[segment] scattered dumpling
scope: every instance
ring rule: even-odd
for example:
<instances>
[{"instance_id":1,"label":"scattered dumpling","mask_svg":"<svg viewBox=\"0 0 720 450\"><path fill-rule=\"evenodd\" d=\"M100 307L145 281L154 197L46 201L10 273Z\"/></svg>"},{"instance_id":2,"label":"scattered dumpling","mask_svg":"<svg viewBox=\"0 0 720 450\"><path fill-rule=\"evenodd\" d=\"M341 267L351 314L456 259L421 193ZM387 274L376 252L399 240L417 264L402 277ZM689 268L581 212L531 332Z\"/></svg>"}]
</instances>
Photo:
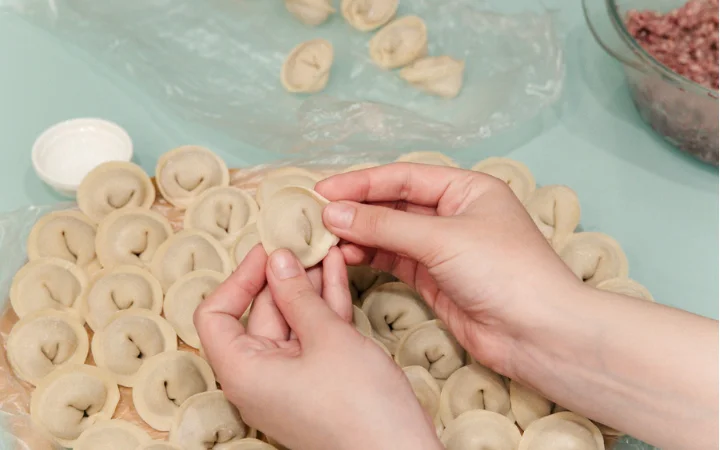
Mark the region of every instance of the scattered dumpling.
<instances>
[{"instance_id":1,"label":"scattered dumpling","mask_svg":"<svg viewBox=\"0 0 720 450\"><path fill-rule=\"evenodd\" d=\"M521 429L525 430L534 421L551 414L563 410L563 409L544 397L534 389L523 385L514 380L511 380L509 386L510 403L514 418Z\"/></svg>"},{"instance_id":2,"label":"scattered dumpling","mask_svg":"<svg viewBox=\"0 0 720 450\"><path fill-rule=\"evenodd\" d=\"M359 307L353 305L353 325L359 332L365 336L371 337L373 336L372 327L368 318Z\"/></svg>"},{"instance_id":3,"label":"scattered dumpling","mask_svg":"<svg viewBox=\"0 0 720 450\"><path fill-rule=\"evenodd\" d=\"M581 210L577 194L567 186L557 185L542 186L534 191L525 202L527 211L543 235L552 246L556 249L573 233L580 223Z\"/></svg>"},{"instance_id":4,"label":"scattered dumpling","mask_svg":"<svg viewBox=\"0 0 720 450\"><path fill-rule=\"evenodd\" d=\"M370 162L368 163L361 163L353 165L350 166L344 169L343 169L341 173L348 173L350 172L363 170L371 168L377 167L381 164L375 163Z\"/></svg>"},{"instance_id":5,"label":"scattered dumpling","mask_svg":"<svg viewBox=\"0 0 720 450\"><path fill-rule=\"evenodd\" d=\"M484 410L472 410L464 413L448 424L441 436L441 442L447 450L464 450L481 449L504 450L517 450L521 439L520 431L511 420L504 416L495 412ZM556 450L560 450L556 447L547 447Z\"/></svg>"},{"instance_id":6,"label":"scattered dumpling","mask_svg":"<svg viewBox=\"0 0 720 450\"><path fill-rule=\"evenodd\" d=\"M54 309L72 312L80 316L81 299L88 284L87 276L79 267L65 260L56 258L39 258L24 265L16 274L13 279L9 295L11 304L17 316L21 318L31 312L46 309Z\"/></svg>"},{"instance_id":7,"label":"scattered dumpling","mask_svg":"<svg viewBox=\"0 0 720 450\"><path fill-rule=\"evenodd\" d=\"M286 167L271 171L265 176L258 186L256 193L256 200L260 208L279 190L285 187L292 186L304 187L308 189L314 189L317 182L322 179L319 175L308 170L297 167Z\"/></svg>"},{"instance_id":8,"label":"scattered dumpling","mask_svg":"<svg viewBox=\"0 0 720 450\"><path fill-rule=\"evenodd\" d=\"M597 284L597 289L637 298L654 302L654 298L647 288L636 281L625 277L614 278L608 279Z\"/></svg>"},{"instance_id":9,"label":"scattered dumpling","mask_svg":"<svg viewBox=\"0 0 720 450\"><path fill-rule=\"evenodd\" d=\"M519 446L515 447L519 450L605 450L603 438L599 429L589 420L569 411L565 411L549 415L532 422L525 431L520 441Z\"/></svg>"},{"instance_id":10,"label":"scattered dumpling","mask_svg":"<svg viewBox=\"0 0 720 450\"><path fill-rule=\"evenodd\" d=\"M364 293L376 286L397 280L394 276L388 273L374 269L366 265L361 266L347 266L348 279L351 296L354 303L359 303L360 299Z\"/></svg>"},{"instance_id":11,"label":"scattered dumpling","mask_svg":"<svg viewBox=\"0 0 720 450\"><path fill-rule=\"evenodd\" d=\"M417 60L405 67L399 72L399 76L413 86L427 93L446 98L453 98L457 96L461 89L463 84L463 75L465 66L465 62L448 56L440 56L432 57L428 56Z\"/></svg>"},{"instance_id":12,"label":"scattered dumpling","mask_svg":"<svg viewBox=\"0 0 720 450\"><path fill-rule=\"evenodd\" d=\"M396 162L407 162L416 163L450 167L459 167L457 163L451 158L439 152L427 151L419 151L404 154L397 158Z\"/></svg>"},{"instance_id":13,"label":"scattered dumpling","mask_svg":"<svg viewBox=\"0 0 720 450\"><path fill-rule=\"evenodd\" d=\"M476 363L471 364L463 367L452 374L442 388L440 400L440 416L446 427L456 418L466 411L475 410L489 410L507 417L511 412L511 401L508 389L500 375Z\"/></svg>"},{"instance_id":14,"label":"scattered dumpling","mask_svg":"<svg viewBox=\"0 0 720 450\"><path fill-rule=\"evenodd\" d=\"M407 331L399 342L394 355L396 363L402 367L417 365L421 366L429 371L441 387L450 376L465 364L467 356L465 351L440 320L431 320L417 325Z\"/></svg>"},{"instance_id":15,"label":"scattered dumpling","mask_svg":"<svg viewBox=\"0 0 720 450\"><path fill-rule=\"evenodd\" d=\"M369 45L370 58L379 66L386 69L392 69L404 66L427 54L427 30L424 21L416 16L405 16L392 21L376 33L371 39Z\"/></svg>"},{"instance_id":16,"label":"scattered dumpling","mask_svg":"<svg viewBox=\"0 0 720 450\"><path fill-rule=\"evenodd\" d=\"M235 266L240 265L249 252L258 244L260 244L260 237L256 223L252 223L243 228L238 234L235 242L232 247L231 252Z\"/></svg>"},{"instance_id":17,"label":"scattered dumpling","mask_svg":"<svg viewBox=\"0 0 720 450\"><path fill-rule=\"evenodd\" d=\"M281 81L284 88L290 93L315 93L323 90L328 82L334 57L332 44L324 39L314 39L302 43L296 46L287 57L281 69Z\"/></svg>"},{"instance_id":18,"label":"scattered dumpling","mask_svg":"<svg viewBox=\"0 0 720 450\"><path fill-rule=\"evenodd\" d=\"M63 259L89 271L98 269L95 247L96 224L82 212L73 210L51 212L41 217L32 228L28 238L27 245L28 259L32 260L44 257L53 257Z\"/></svg>"},{"instance_id":19,"label":"scattered dumpling","mask_svg":"<svg viewBox=\"0 0 720 450\"><path fill-rule=\"evenodd\" d=\"M320 25L327 20L330 15L336 11L332 6L332 0L285 0L285 5L288 11L301 22L307 25L314 26Z\"/></svg>"},{"instance_id":20,"label":"scattered dumpling","mask_svg":"<svg viewBox=\"0 0 720 450\"><path fill-rule=\"evenodd\" d=\"M566 239L558 252L560 257L579 279L593 287L608 279L628 276L629 268L627 257L617 241L605 234L597 232L581 232L573 234Z\"/></svg>"},{"instance_id":21,"label":"scattered dumpling","mask_svg":"<svg viewBox=\"0 0 720 450\"><path fill-rule=\"evenodd\" d=\"M471 168L474 171L485 173L499 179L507 184L521 202L525 202L533 191L536 189L536 182L534 176L527 166L520 162L507 158L491 157L481 161Z\"/></svg>"},{"instance_id":22,"label":"scattered dumpling","mask_svg":"<svg viewBox=\"0 0 720 450\"><path fill-rule=\"evenodd\" d=\"M443 425L439 415L440 407L440 395L441 391L435 379L424 367L418 366L405 366L403 370L419 402L423 408L432 419L435 426L437 434L440 435L443 429Z\"/></svg>"},{"instance_id":23,"label":"scattered dumpling","mask_svg":"<svg viewBox=\"0 0 720 450\"><path fill-rule=\"evenodd\" d=\"M230 177L228 169L224 161L217 155L208 149L200 146L182 146L163 154L158 161L156 168L156 183L163 198L176 207L184 210L195 198L208 189L215 186L228 186Z\"/></svg>"},{"instance_id":24,"label":"scattered dumpling","mask_svg":"<svg viewBox=\"0 0 720 450\"><path fill-rule=\"evenodd\" d=\"M246 226L255 222L259 207L253 197L241 189L231 186L210 188L203 193L187 208L184 219L184 229L199 229L207 232L224 245L229 247Z\"/></svg>"},{"instance_id":25,"label":"scattered dumpling","mask_svg":"<svg viewBox=\"0 0 720 450\"><path fill-rule=\"evenodd\" d=\"M399 2L398 0L342 0L341 5L341 13L345 20L354 28L360 31L370 31L382 26L388 22L395 16Z\"/></svg>"},{"instance_id":26,"label":"scattered dumpling","mask_svg":"<svg viewBox=\"0 0 720 450\"><path fill-rule=\"evenodd\" d=\"M140 445L150 441L150 436L143 430L136 425L121 419L112 419L98 422L83 432L75 442L73 450L136 450Z\"/></svg>"}]
</instances>

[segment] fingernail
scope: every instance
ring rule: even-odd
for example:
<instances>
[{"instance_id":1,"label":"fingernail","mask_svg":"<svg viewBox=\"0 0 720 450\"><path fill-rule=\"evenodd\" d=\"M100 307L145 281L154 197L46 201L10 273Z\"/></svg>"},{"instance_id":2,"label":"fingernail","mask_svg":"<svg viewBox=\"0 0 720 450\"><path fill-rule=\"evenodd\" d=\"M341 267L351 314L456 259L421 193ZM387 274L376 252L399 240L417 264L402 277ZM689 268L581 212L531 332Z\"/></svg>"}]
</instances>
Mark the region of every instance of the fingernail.
<instances>
[{"instance_id":1,"label":"fingernail","mask_svg":"<svg viewBox=\"0 0 720 450\"><path fill-rule=\"evenodd\" d=\"M343 229L350 228L353 222L356 210L354 207L346 203L330 203L325 208L326 219L329 225Z\"/></svg>"},{"instance_id":2,"label":"fingernail","mask_svg":"<svg viewBox=\"0 0 720 450\"><path fill-rule=\"evenodd\" d=\"M294 255L288 249L280 249L274 252L273 252L270 258L270 263L273 273L278 279L283 280L300 275L300 267L298 262Z\"/></svg>"}]
</instances>

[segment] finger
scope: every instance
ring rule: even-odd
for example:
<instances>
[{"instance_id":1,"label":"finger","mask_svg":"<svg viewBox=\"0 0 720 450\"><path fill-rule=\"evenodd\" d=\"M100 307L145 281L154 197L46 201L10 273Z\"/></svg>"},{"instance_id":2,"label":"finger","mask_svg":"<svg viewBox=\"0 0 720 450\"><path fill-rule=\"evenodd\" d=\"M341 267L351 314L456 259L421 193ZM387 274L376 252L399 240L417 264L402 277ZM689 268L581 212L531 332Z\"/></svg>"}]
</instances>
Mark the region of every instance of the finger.
<instances>
[{"instance_id":1,"label":"finger","mask_svg":"<svg viewBox=\"0 0 720 450\"><path fill-rule=\"evenodd\" d=\"M342 253L337 247L332 247L323 261L323 297L332 310L341 318L348 323L352 321L352 300L349 289L347 270Z\"/></svg>"},{"instance_id":2,"label":"finger","mask_svg":"<svg viewBox=\"0 0 720 450\"><path fill-rule=\"evenodd\" d=\"M274 301L269 287L266 286L257 296L253 302L251 312L248 319L247 334L255 336L260 336L277 341L286 341L289 337L289 327Z\"/></svg>"},{"instance_id":3,"label":"finger","mask_svg":"<svg viewBox=\"0 0 720 450\"><path fill-rule=\"evenodd\" d=\"M320 265L316 265L306 270L307 275L315 291L318 295L322 296L323 290L323 276L324 268Z\"/></svg>"}]
</instances>

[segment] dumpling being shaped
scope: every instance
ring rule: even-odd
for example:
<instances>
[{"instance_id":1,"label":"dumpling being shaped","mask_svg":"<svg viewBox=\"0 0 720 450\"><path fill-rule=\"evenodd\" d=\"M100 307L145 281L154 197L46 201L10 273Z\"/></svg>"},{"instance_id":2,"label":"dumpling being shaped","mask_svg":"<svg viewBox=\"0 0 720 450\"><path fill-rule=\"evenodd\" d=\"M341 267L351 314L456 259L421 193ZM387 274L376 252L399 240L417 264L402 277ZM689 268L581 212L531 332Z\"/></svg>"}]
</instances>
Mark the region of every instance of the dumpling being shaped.
<instances>
[{"instance_id":1,"label":"dumpling being shaped","mask_svg":"<svg viewBox=\"0 0 720 450\"><path fill-rule=\"evenodd\" d=\"M314 39L301 43L292 49L282 66L281 73L281 83L288 92L295 93L315 93L323 90L328 82L334 57L333 45L325 39Z\"/></svg>"},{"instance_id":2,"label":"dumpling being shaped","mask_svg":"<svg viewBox=\"0 0 720 450\"><path fill-rule=\"evenodd\" d=\"M307 25L316 26L321 24L326 21L331 14L335 12L331 0L285 0L286 9L301 22Z\"/></svg>"},{"instance_id":3,"label":"dumpling being shaped","mask_svg":"<svg viewBox=\"0 0 720 450\"><path fill-rule=\"evenodd\" d=\"M448 424L441 436L441 442L447 450L470 450L481 449L504 450L517 450L521 439L520 431L511 420L500 414L485 410L472 410L464 413Z\"/></svg>"},{"instance_id":4,"label":"dumpling being shaped","mask_svg":"<svg viewBox=\"0 0 720 450\"><path fill-rule=\"evenodd\" d=\"M28 260L33 260L44 257L53 257L66 260L88 271L99 270L99 264L96 257L95 244L95 239L97 224L80 211L72 210L62 210L48 213L40 218L31 229L27 243Z\"/></svg>"},{"instance_id":5,"label":"dumpling being shaped","mask_svg":"<svg viewBox=\"0 0 720 450\"><path fill-rule=\"evenodd\" d=\"M555 250L573 233L580 223L581 209L577 194L567 186L559 185L550 185L541 187L534 191L525 202L526 209L538 228Z\"/></svg>"},{"instance_id":6,"label":"dumpling being shaped","mask_svg":"<svg viewBox=\"0 0 720 450\"><path fill-rule=\"evenodd\" d=\"M410 384L420 404L433 421L438 435L442 434L443 425L439 415L440 396L441 390L435 379L426 369L420 366L407 366L402 369Z\"/></svg>"},{"instance_id":7,"label":"dumpling being shaped","mask_svg":"<svg viewBox=\"0 0 720 450\"><path fill-rule=\"evenodd\" d=\"M471 170L487 174L499 179L507 184L516 196L521 202L525 202L536 188L536 182L534 176L527 166L520 162L508 158L490 157L477 163Z\"/></svg>"},{"instance_id":8,"label":"dumpling being shaped","mask_svg":"<svg viewBox=\"0 0 720 450\"><path fill-rule=\"evenodd\" d=\"M429 94L436 95L448 99L456 97L459 93L463 85L463 77L465 65L465 61L455 59L449 56L428 56L419 59L400 70L399 76L413 86Z\"/></svg>"},{"instance_id":9,"label":"dumpling being shaped","mask_svg":"<svg viewBox=\"0 0 720 450\"><path fill-rule=\"evenodd\" d=\"M501 376L480 364L474 362L471 364L463 367L452 374L442 388L440 400L440 416L443 422L447 426L456 418L466 411L475 410L489 410L507 417L511 412L511 399L507 388Z\"/></svg>"},{"instance_id":10,"label":"dumpling being shaped","mask_svg":"<svg viewBox=\"0 0 720 450\"><path fill-rule=\"evenodd\" d=\"M431 151L419 151L417 152L412 152L404 154L397 158L396 162L407 162L431 165L450 167L460 167L453 159L442 153Z\"/></svg>"},{"instance_id":11,"label":"dumpling being shaped","mask_svg":"<svg viewBox=\"0 0 720 450\"><path fill-rule=\"evenodd\" d=\"M256 201L261 208L277 191L285 187L292 186L298 186L313 190L318 181L322 179L320 175L305 169L297 167L284 167L269 172L259 184L256 191Z\"/></svg>"},{"instance_id":12,"label":"dumpling being shaped","mask_svg":"<svg viewBox=\"0 0 720 450\"><path fill-rule=\"evenodd\" d=\"M380 67L386 69L393 69L404 66L427 54L427 29L424 21L416 16L404 16L387 24L372 37L369 43L369 53L372 60Z\"/></svg>"},{"instance_id":13,"label":"dumpling being shaped","mask_svg":"<svg viewBox=\"0 0 720 450\"><path fill-rule=\"evenodd\" d=\"M653 302L655 301L649 290L644 286L636 281L633 280L626 277L618 277L605 280L597 284L598 289L619 294L637 298Z\"/></svg>"},{"instance_id":14,"label":"dumpling being shaped","mask_svg":"<svg viewBox=\"0 0 720 450\"><path fill-rule=\"evenodd\" d=\"M563 243L558 252L559 256L578 278L587 284L594 287L606 280L619 277L626 278L629 272L629 264L626 256L619 243L609 236L599 232L582 232L572 234Z\"/></svg>"},{"instance_id":15,"label":"dumpling being shaped","mask_svg":"<svg viewBox=\"0 0 720 450\"><path fill-rule=\"evenodd\" d=\"M605 450L603 437L597 426L587 419L569 411L565 411L549 415L532 422L525 431L518 446L518 450Z\"/></svg>"},{"instance_id":16,"label":"dumpling being shaped","mask_svg":"<svg viewBox=\"0 0 720 450\"><path fill-rule=\"evenodd\" d=\"M238 235L231 249L231 253L235 267L236 266L240 265L249 252L257 245L261 243L259 234L256 223L251 223L242 229Z\"/></svg>"},{"instance_id":17,"label":"dumpling being shaped","mask_svg":"<svg viewBox=\"0 0 720 450\"><path fill-rule=\"evenodd\" d=\"M187 208L194 199L209 188L217 186L228 186L230 178L227 166L223 160L209 149L198 146L189 145L176 148L164 154L160 157L156 166L156 183L163 198L179 209Z\"/></svg>"},{"instance_id":18,"label":"dumpling being shaped","mask_svg":"<svg viewBox=\"0 0 720 450\"><path fill-rule=\"evenodd\" d=\"M342 0L341 5L341 13L345 20L354 28L360 31L371 31L384 25L391 20L395 16L399 2L398 0Z\"/></svg>"},{"instance_id":19,"label":"dumpling being shaped","mask_svg":"<svg viewBox=\"0 0 720 450\"><path fill-rule=\"evenodd\" d=\"M121 419L113 419L98 422L84 431L76 441L72 450L136 450L142 444L150 442L151 439L147 432L136 425Z\"/></svg>"},{"instance_id":20,"label":"dumpling being shaped","mask_svg":"<svg viewBox=\"0 0 720 450\"><path fill-rule=\"evenodd\" d=\"M246 226L255 222L259 208L254 198L241 189L231 186L210 188L201 194L186 210L184 220L184 229L197 229L205 231L222 243L225 247L230 247Z\"/></svg>"}]
</instances>

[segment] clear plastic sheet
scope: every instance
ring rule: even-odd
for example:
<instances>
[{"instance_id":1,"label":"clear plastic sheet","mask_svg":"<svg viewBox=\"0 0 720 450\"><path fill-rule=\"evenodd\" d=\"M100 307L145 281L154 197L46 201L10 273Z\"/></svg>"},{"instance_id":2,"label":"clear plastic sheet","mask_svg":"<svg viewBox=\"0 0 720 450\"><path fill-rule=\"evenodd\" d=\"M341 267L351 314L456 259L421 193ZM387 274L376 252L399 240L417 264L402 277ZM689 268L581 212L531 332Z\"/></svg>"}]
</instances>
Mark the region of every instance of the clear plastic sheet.
<instances>
[{"instance_id":1,"label":"clear plastic sheet","mask_svg":"<svg viewBox=\"0 0 720 450\"><path fill-rule=\"evenodd\" d=\"M459 97L451 100L436 99L409 86L394 73L377 68L368 57L367 43L372 34L353 30L337 12L326 24L313 28L301 24L287 12L282 1L246 0L128 0L111 2L87 0L0 0L0 11L12 12L68 42L72 43L125 76L180 117L220 131L263 150L276 152L341 151L363 148L378 152L396 148L445 149L460 148L530 119L559 97L564 79L564 58L554 25L554 16L538 2L531 10L503 0L401 0L398 15L416 14L427 22L430 55L446 54L466 61L465 85ZM330 81L324 92L313 96L288 94L282 88L278 78L284 58L296 44L312 38L327 38L335 46L335 60Z\"/></svg>"}]
</instances>

